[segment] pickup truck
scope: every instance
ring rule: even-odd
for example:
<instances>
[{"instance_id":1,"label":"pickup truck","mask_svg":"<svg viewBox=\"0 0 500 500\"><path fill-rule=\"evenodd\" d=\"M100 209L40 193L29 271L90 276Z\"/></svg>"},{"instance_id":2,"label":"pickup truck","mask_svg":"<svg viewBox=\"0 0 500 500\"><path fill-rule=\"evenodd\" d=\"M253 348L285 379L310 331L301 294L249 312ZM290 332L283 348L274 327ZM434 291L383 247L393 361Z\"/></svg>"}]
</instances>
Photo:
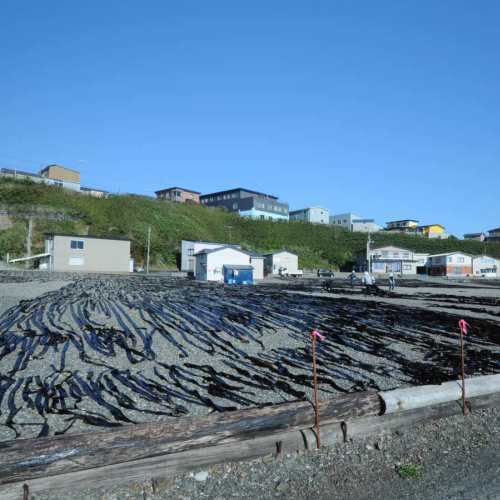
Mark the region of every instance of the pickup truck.
<instances>
[{"instance_id":1,"label":"pickup truck","mask_svg":"<svg viewBox=\"0 0 500 500\"><path fill-rule=\"evenodd\" d=\"M285 277L302 277L303 275L303 271L299 269L298 269L293 272L289 272L287 268L280 268L279 271L279 275Z\"/></svg>"}]
</instances>

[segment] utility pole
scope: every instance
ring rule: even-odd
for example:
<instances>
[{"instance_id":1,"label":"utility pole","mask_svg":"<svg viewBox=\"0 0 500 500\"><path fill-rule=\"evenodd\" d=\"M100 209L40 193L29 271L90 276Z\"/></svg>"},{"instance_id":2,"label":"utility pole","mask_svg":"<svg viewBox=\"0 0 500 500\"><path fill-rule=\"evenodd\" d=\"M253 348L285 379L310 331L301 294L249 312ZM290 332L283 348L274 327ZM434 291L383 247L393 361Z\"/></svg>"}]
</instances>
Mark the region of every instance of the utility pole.
<instances>
[{"instance_id":1,"label":"utility pole","mask_svg":"<svg viewBox=\"0 0 500 500\"><path fill-rule=\"evenodd\" d=\"M232 231L232 227L233 226L229 225L225 227L228 229L229 233L229 243L232 243L232 234L231 229Z\"/></svg>"},{"instance_id":2,"label":"utility pole","mask_svg":"<svg viewBox=\"0 0 500 500\"><path fill-rule=\"evenodd\" d=\"M367 260L368 272L371 273L371 257L370 253L371 243L371 235L370 230L368 233L366 251L366 256Z\"/></svg>"},{"instance_id":3,"label":"utility pole","mask_svg":"<svg viewBox=\"0 0 500 500\"><path fill-rule=\"evenodd\" d=\"M28 223L28 227L26 243L26 257L31 257L32 253L32 245L33 223L33 217L29 215ZM25 264L25 268L29 268L30 264L30 260L27 260Z\"/></svg>"},{"instance_id":4,"label":"utility pole","mask_svg":"<svg viewBox=\"0 0 500 500\"><path fill-rule=\"evenodd\" d=\"M151 226L148 227L147 240L147 250L146 269L146 273L149 274L150 253L151 231Z\"/></svg>"}]
</instances>

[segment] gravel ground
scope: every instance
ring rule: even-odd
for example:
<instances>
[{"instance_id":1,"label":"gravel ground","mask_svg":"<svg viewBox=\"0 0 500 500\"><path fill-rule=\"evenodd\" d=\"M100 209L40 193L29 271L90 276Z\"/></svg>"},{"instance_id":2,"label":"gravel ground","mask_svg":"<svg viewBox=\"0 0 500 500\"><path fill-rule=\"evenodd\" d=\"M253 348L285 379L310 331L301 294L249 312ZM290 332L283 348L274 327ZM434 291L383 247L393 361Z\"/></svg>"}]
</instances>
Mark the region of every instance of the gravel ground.
<instances>
[{"instance_id":1,"label":"gravel ground","mask_svg":"<svg viewBox=\"0 0 500 500\"><path fill-rule=\"evenodd\" d=\"M253 461L220 465L191 473L145 483L135 483L126 487L82 491L74 493L66 492L62 495L37 495L37 500L88 499L112 500L131 499L180 499L185 500L241 498L247 499L286 498L308 499L312 498L373 499L499 499L500 493L500 408L479 411L468 417L456 416L419 425L413 428L387 435L334 446L287 456L280 459L268 457Z\"/></svg>"},{"instance_id":2,"label":"gravel ground","mask_svg":"<svg viewBox=\"0 0 500 500\"><path fill-rule=\"evenodd\" d=\"M64 286L68 285L72 281L64 280L56 280L44 282L26 284L26 282L22 283L10 283L0 282L0 315L2 314L10 308L18 304L22 300L26 300L33 299L48 292L50 292L58 290Z\"/></svg>"},{"instance_id":3,"label":"gravel ground","mask_svg":"<svg viewBox=\"0 0 500 500\"><path fill-rule=\"evenodd\" d=\"M313 296L318 293L320 281L313 281L307 293L300 282L252 287L224 287L156 276L106 277L80 277L74 281L50 280L50 275L22 273L14 276L0 276L2 290L10 287L12 297L27 298L46 293L9 310L0 319L0 437L0 441L68 432L78 432L130 423L159 420L168 416L197 415L311 397L311 357L308 333L314 326L327 336L318 346L319 378L322 397L368 389L387 390L404 385L436 383L456 378L459 364L455 316L444 312L402 307L386 297L383 302L365 298ZM498 322L475 320L467 344L467 371L469 375L499 372L500 347Z\"/></svg>"}]
</instances>

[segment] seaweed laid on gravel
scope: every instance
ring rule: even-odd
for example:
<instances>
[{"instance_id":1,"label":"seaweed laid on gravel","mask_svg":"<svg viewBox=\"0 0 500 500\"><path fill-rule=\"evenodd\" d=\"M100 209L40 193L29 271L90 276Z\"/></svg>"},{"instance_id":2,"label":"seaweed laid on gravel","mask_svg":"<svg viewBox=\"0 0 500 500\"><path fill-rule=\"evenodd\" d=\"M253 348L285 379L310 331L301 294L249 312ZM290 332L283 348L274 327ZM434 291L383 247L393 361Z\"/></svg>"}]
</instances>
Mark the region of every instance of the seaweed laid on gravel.
<instances>
[{"instance_id":1,"label":"seaweed laid on gravel","mask_svg":"<svg viewBox=\"0 0 500 500\"><path fill-rule=\"evenodd\" d=\"M318 376L323 396L370 389L384 390L408 384L438 383L458 377L459 357L456 316L424 309L412 309L383 303L314 296L296 292L320 290L320 282L291 282L253 287L229 287L166 277L144 276L84 276L62 288L31 300L23 300L0 316L0 440L80 431L100 427L108 427L186 415L199 415L307 398L311 395L311 363L309 333L312 328L319 328L327 337L318 347ZM497 322L474 319L473 330L467 341L467 374L484 374L499 372L500 337Z\"/></svg>"}]
</instances>

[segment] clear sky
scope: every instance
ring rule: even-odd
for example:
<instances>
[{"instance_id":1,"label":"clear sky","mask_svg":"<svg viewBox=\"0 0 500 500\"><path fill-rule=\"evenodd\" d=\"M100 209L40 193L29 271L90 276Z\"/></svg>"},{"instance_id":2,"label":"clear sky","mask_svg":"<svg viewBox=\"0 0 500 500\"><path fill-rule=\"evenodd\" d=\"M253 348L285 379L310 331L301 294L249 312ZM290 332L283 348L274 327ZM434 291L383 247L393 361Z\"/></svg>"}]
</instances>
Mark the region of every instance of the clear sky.
<instances>
[{"instance_id":1,"label":"clear sky","mask_svg":"<svg viewBox=\"0 0 500 500\"><path fill-rule=\"evenodd\" d=\"M301 1L287 0L83 1L32 1L2 0L0 8L0 166L32 170L54 162L81 170L83 184L120 192L151 194L157 189L177 185L205 192L241 186L276 194L294 209L317 204L335 213L349 211L384 222L396 218L417 218L422 223L442 223L454 234L500 227L500 2L484 0Z\"/></svg>"}]
</instances>

